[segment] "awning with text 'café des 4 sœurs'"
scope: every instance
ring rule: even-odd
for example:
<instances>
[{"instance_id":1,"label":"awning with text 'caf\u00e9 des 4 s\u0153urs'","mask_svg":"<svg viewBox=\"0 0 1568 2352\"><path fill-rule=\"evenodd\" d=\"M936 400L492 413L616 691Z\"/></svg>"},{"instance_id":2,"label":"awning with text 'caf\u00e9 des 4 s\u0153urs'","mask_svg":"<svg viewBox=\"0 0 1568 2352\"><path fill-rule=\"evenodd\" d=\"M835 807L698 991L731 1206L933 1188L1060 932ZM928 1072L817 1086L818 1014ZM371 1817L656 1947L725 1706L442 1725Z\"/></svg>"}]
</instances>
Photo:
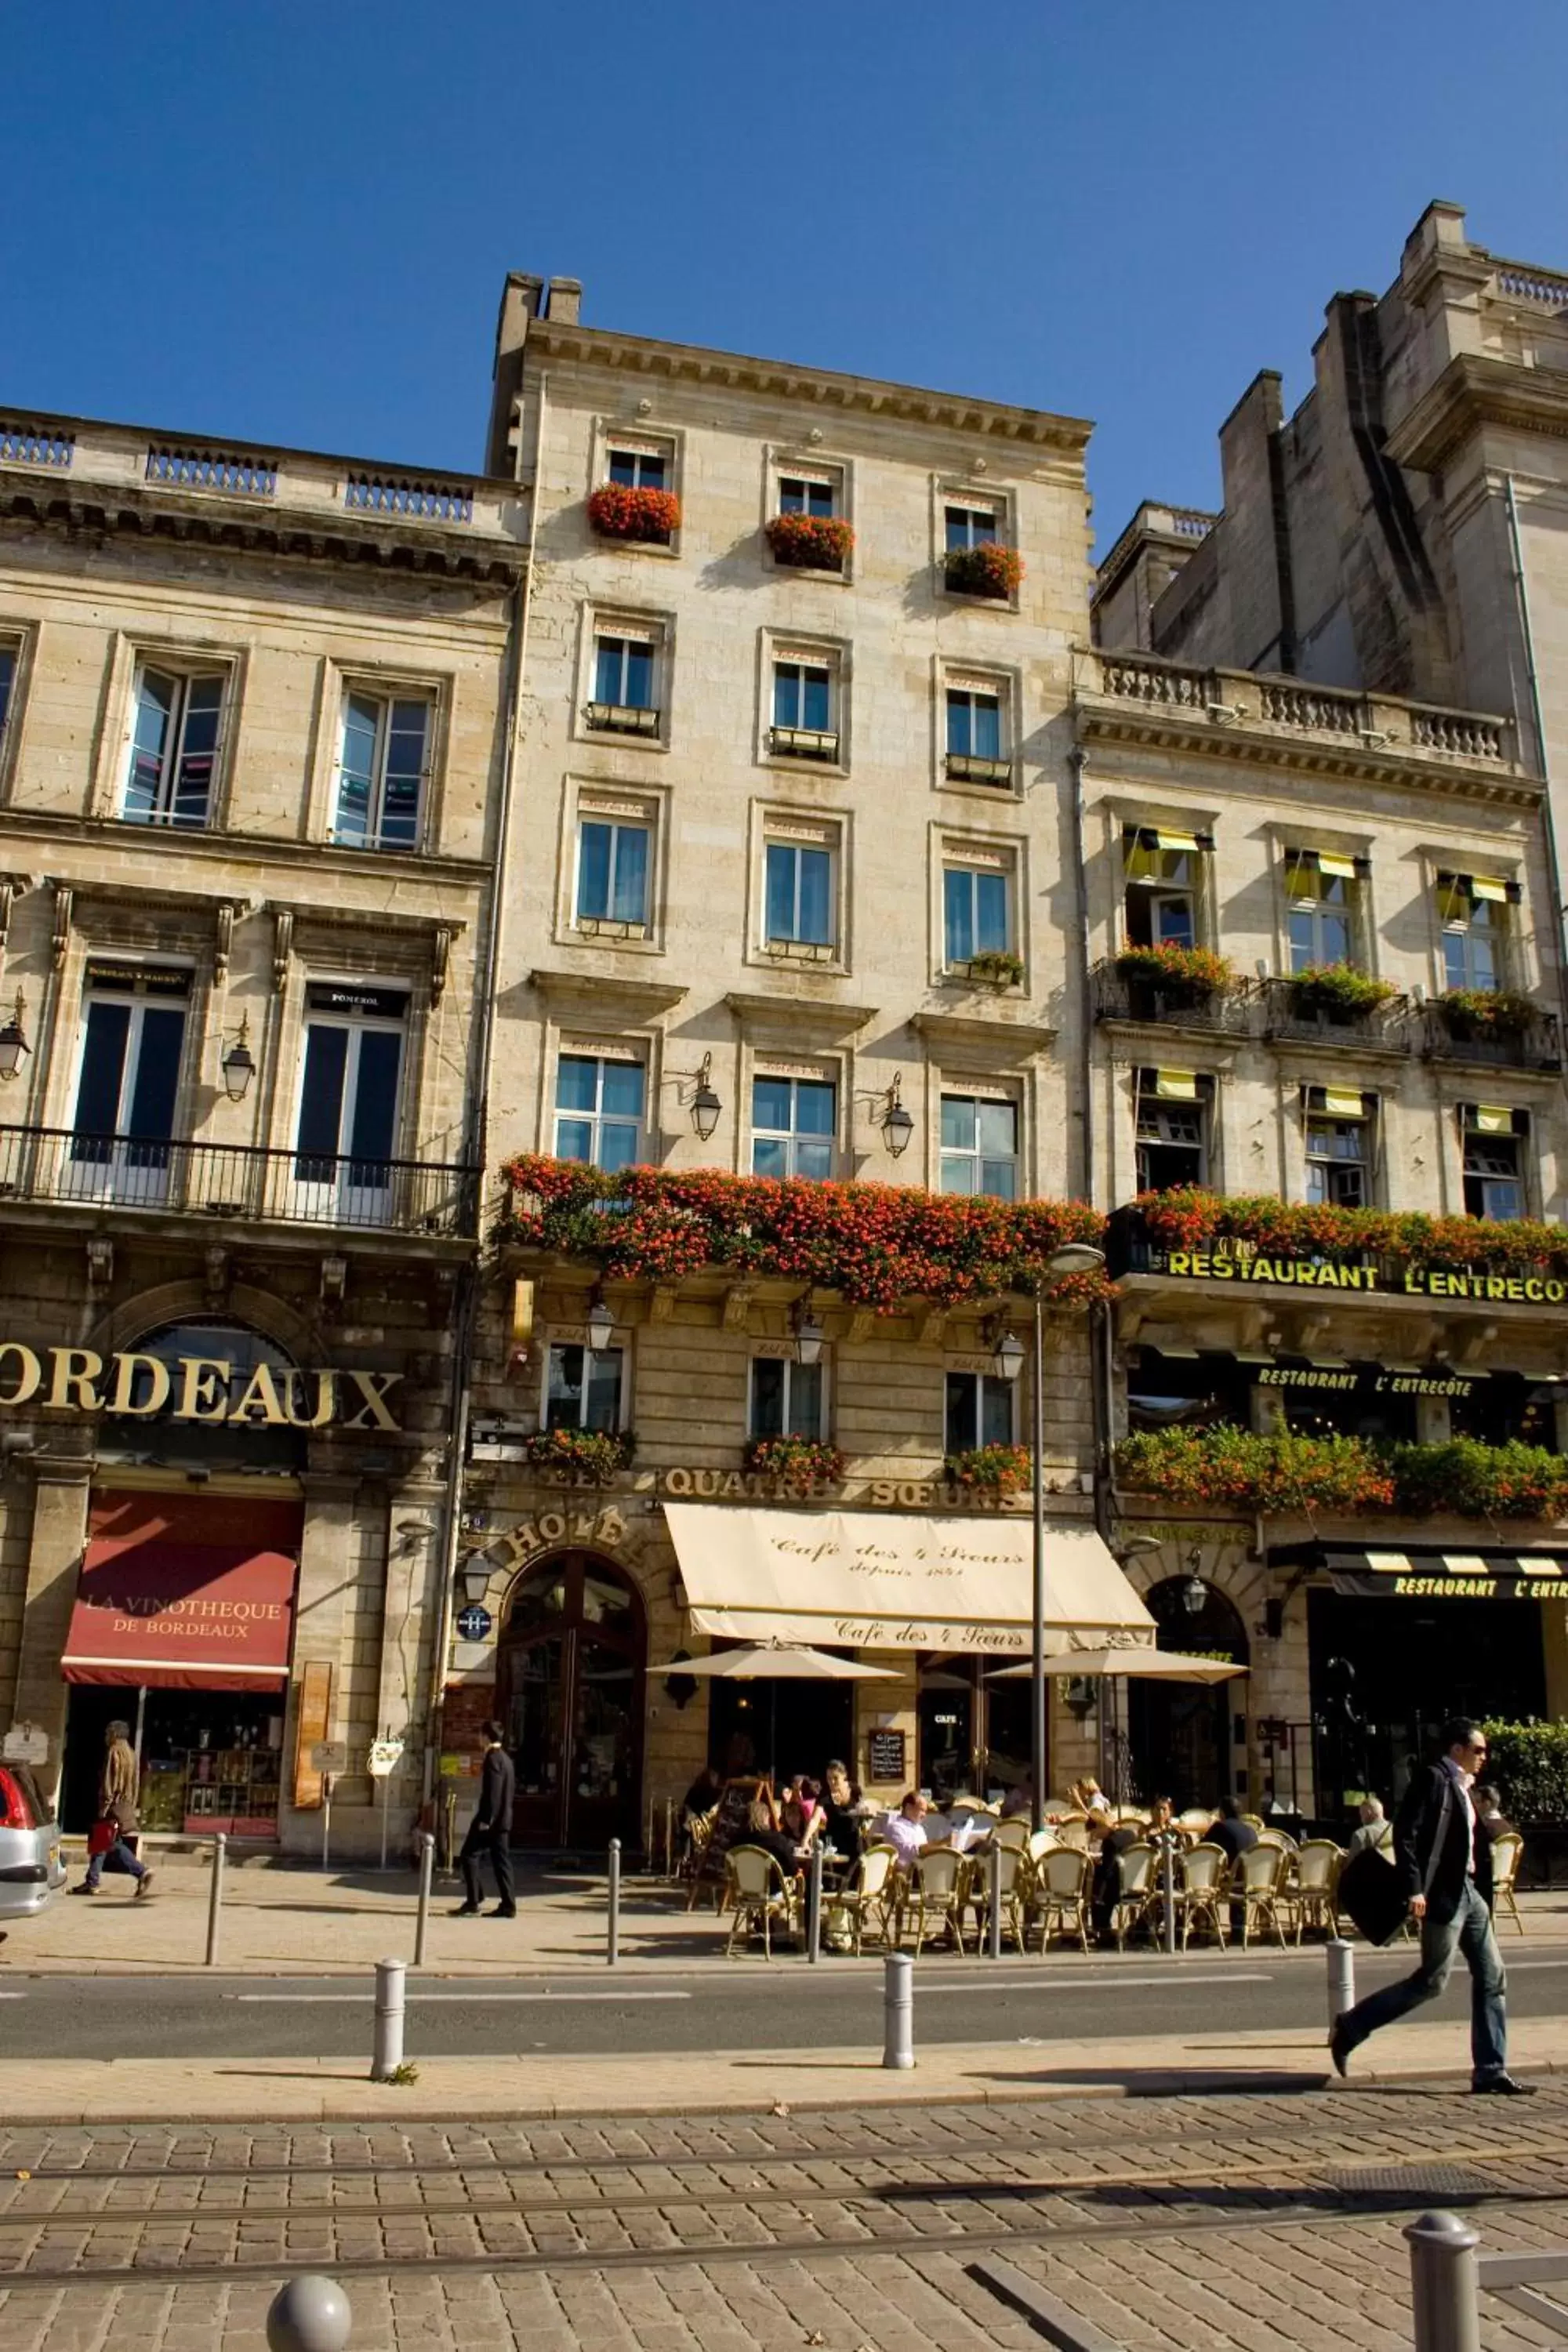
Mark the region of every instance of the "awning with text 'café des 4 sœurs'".
<instances>
[{"instance_id":1,"label":"awning with text 'caf\u00e9 des 4 s\u0153urs'","mask_svg":"<svg viewBox=\"0 0 1568 2352\"><path fill-rule=\"evenodd\" d=\"M62 1663L63 1678L70 1683L198 1690L281 1691L288 1684L302 1510L297 1502L99 1491L93 1498L88 1542Z\"/></svg>"},{"instance_id":2,"label":"awning with text 'caf\u00e9 des 4 s\u0153urs'","mask_svg":"<svg viewBox=\"0 0 1568 2352\"><path fill-rule=\"evenodd\" d=\"M1028 1517L957 1517L868 1512L778 1510L670 1502L664 1505L694 1631L722 1638L873 1649L1026 1654L1031 1646L1034 1535ZM1045 1550L1047 1646L1054 1651L1153 1638L1153 1621L1098 1533L1079 1522L1054 1520L1047 1524Z\"/></svg>"}]
</instances>

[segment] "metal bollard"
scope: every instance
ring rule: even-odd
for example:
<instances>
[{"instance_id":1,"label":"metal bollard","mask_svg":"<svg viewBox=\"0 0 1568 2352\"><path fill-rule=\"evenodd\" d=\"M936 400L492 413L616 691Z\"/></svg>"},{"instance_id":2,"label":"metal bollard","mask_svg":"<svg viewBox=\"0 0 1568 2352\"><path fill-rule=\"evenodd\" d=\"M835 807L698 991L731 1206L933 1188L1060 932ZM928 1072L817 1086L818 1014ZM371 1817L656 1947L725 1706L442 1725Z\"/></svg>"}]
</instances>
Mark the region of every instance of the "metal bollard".
<instances>
[{"instance_id":1,"label":"metal bollard","mask_svg":"<svg viewBox=\"0 0 1568 2352\"><path fill-rule=\"evenodd\" d=\"M820 1960L821 1944L824 1858L820 1844L814 1843L810 1853L807 1883L805 1937L807 1963L816 1964Z\"/></svg>"},{"instance_id":2,"label":"metal bollard","mask_svg":"<svg viewBox=\"0 0 1568 2352\"><path fill-rule=\"evenodd\" d=\"M371 2080L388 2083L403 2064L406 1963L401 1958L391 1958L375 1962L374 2033Z\"/></svg>"},{"instance_id":3,"label":"metal bollard","mask_svg":"<svg viewBox=\"0 0 1568 2352\"><path fill-rule=\"evenodd\" d=\"M1435 2211L1424 2214L1403 2231L1410 2249L1415 2352L1479 2352L1480 2344L1477 2248L1479 2234L1452 2213Z\"/></svg>"},{"instance_id":4,"label":"metal bollard","mask_svg":"<svg viewBox=\"0 0 1568 2352\"><path fill-rule=\"evenodd\" d=\"M423 1832L420 1838L420 1860L414 1965L419 1968L425 1964L429 1907L431 1897L436 1841L430 1832Z\"/></svg>"},{"instance_id":5,"label":"metal bollard","mask_svg":"<svg viewBox=\"0 0 1568 2352\"><path fill-rule=\"evenodd\" d=\"M1326 1946L1329 2024L1332 2027L1342 2013L1355 2006L1354 1969L1354 1947L1346 1939L1336 1936Z\"/></svg>"},{"instance_id":6,"label":"metal bollard","mask_svg":"<svg viewBox=\"0 0 1568 2352\"><path fill-rule=\"evenodd\" d=\"M1164 1945L1167 1955L1174 1957L1176 1950L1175 1854L1175 1839L1167 1832L1163 1843L1163 1878Z\"/></svg>"},{"instance_id":7,"label":"metal bollard","mask_svg":"<svg viewBox=\"0 0 1568 2352\"><path fill-rule=\"evenodd\" d=\"M319 2274L301 2274L288 2281L274 2298L267 2313L266 2332L269 2352L343 2352L350 2340L353 2315L346 2293L337 2282Z\"/></svg>"},{"instance_id":8,"label":"metal bollard","mask_svg":"<svg viewBox=\"0 0 1568 2352\"><path fill-rule=\"evenodd\" d=\"M994 1844L991 1852L988 1893L988 1953L993 1959L1000 1959L1002 1948L1002 1856L1000 1848Z\"/></svg>"},{"instance_id":9,"label":"metal bollard","mask_svg":"<svg viewBox=\"0 0 1568 2352\"><path fill-rule=\"evenodd\" d=\"M216 1833L215 1840L209 1897L205 1959L205 1966L217 1966L219 1952L221 1909L223 1897L226 1852L226 1833Z\"/></svg>"},{"instance_id":10,"label":"metal bollard","mask_svg":"<svg viewBox=\"0 0 1568 2352\"><path fill-rule=\"evenodd\" d=\"M913 1960L908 1954L889 1953L884 1958L884 2048L882 2064L885 2069L907 2069L914 2067L913 2033Z\"/></svg>"},{"instance_id":11,"label":"metal bollard","mask_svg":"<svg viewBox=\"0 0 1568 2352\"><path fill-rule=\"evenodd\" d=\"M619 1839L611 1839L608 1849L608 1896L606 1963L613 1968L618 1960L621 1846Z\"/></svg>"}]
</instances>

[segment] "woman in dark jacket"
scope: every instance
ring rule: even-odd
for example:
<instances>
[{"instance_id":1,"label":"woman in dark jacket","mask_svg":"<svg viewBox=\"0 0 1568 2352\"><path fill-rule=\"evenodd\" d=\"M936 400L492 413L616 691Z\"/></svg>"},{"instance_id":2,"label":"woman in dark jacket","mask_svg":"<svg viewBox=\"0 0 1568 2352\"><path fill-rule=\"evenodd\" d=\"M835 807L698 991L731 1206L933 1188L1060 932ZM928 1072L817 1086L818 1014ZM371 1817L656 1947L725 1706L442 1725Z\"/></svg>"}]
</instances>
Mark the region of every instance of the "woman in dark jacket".
<instances>
[{"instance_id":1,"label":"woman in dark jacket","mask_svg":"<svg viewBox=\"0 0 1568 2352\"><path fill-rule=\"evenodd\" d=\"M105 1762L100 1785L100 1822L112 1827L114 1835L89 1854L85 1879L71 1891L78 1895L97 1895L106 1864L114 1871L136 1881L134 1899L140 1900L150 1895L153 1872L141 1862L126 1841L139 1832L139 1772L126 1722L115 1721L107 1726Z\"/></svg>"}]
</instances>

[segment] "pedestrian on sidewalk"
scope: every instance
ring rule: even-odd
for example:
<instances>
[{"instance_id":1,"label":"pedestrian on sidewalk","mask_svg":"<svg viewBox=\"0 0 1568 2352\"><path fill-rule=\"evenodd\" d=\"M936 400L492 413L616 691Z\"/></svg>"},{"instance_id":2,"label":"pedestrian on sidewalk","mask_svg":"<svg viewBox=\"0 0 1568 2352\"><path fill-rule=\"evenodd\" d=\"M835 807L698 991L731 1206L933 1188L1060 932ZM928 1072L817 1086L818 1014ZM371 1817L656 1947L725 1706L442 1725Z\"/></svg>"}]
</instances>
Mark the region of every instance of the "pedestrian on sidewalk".
<instances>
[{"instance_id":1,"label":"pedestrian on sidewalk","mask_svg":"<svg viewBox=\"0 0 1568 2352\"><path fill-rule=\"evenodd\" d=\"M142 1900L151 1895L153 1871L140 1861L127 1841L139 1831L139 1770L126 1722L116 1720L107 1726L105 1761L100 1783L99 1822L91 1837L85 1879L72 1890L73 1895L94 1896L100 1891L101 1876L106 1865L116 1874L128 1875L136 1881L133 1900Z\"/></svg>"},{"instance_id":2,"label":"pedestrian on sidewalk","mask_svg":"<svg viewBox=\"0 0 1568 2352\"><path fill-rule=\"evenodd\" d=\"M479 1803L459 1855L467 1898L452 1916L472 1917L479 1915L484 1898L479 1857L488 1856L494 1874L498 1901L489 1916L506 1918L516 1917L515 1885L510 1848L515 1793L515 1769L503 1745L503 1726L492 1720L481 1727L483 1757Z\"/></svg>"},{"instance_id":3,"label":"pedestrian on sidewalk","mask_svg":"<svg viewBox=\"0 0 1568 2352\"><path fill-rule=\"evenodd\" d=\"M1410 1918L1420 1926L1421 1963L1413 1974L1376 1991L1340 2016L1329 2035L1331 2054L1336 2072L1344 2076L1350 2053L1376 2031L1443 1993L1458 1954L1463 1956L1471 1978L1472 2089L1479 2094L1532 2095L1534 2086L1519 2083L1507 2070L1506 1978L1493 1931L1491 1841L1480 1824L1470 1792L1476 1773L1489 1752L1485 1734L1468 1718L1454 1718L1442 1727L1440 1761L1415 1772L1399 1808L1394 1829L1394 1863L1405 1881Z\"/></svg>"}]
</instances>

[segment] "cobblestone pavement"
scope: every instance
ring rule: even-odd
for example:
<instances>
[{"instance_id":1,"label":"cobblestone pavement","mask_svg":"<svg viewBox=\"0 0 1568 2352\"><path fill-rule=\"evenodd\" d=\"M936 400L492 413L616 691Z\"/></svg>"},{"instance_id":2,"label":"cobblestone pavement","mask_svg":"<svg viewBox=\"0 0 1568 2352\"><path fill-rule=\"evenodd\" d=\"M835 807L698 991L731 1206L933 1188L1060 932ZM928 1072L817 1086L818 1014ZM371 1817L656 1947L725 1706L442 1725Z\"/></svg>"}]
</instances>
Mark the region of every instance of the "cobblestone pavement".
<instances>
[{"instance_id":1,"label":"cobblestone pavement","mask_svg":"<svg viewBox=\"0 0 1568 2352\"><path fill-rule=\"evenodd\" d=\"M980 2346L1037 2347L1042 2338L965 2267L980 2254L999 2253L1127 2352L1261 2352L1325 2340L1380 2352L1410 2341L1404 2221L1431 2203L1468 2210L1489 2252L1568 2244L1568 2089L1552 2085L1525 2109L1438 2090L1099 2101L498 2126L456 2125L275 2129L47 2128L0 2131L0 2341L8 2352L89 2352L134 2337L146 2352L261 2352L265 2307L286 2272L320 2267L343 2278L355 2309L354 2352L526 2347L526 2352L742 2352L745 2347L822 2346L826 2352L968 2352ZM1486 2352L1553 2341L1536 2323L1499 2305L1485 2315Z\"/></svg>"}]
</instances>

